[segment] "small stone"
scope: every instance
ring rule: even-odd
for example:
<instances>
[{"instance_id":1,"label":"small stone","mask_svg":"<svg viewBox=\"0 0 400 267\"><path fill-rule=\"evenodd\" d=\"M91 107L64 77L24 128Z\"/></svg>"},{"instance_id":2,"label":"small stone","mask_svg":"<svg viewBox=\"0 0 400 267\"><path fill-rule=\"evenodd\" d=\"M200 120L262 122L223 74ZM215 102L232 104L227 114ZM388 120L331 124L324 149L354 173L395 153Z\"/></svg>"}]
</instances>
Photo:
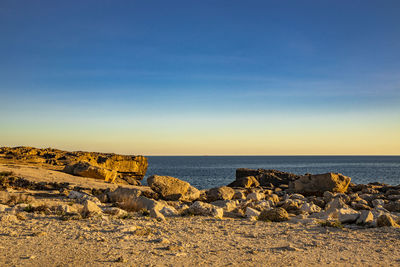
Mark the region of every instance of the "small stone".
<instances>
[{"instance_id":1,"label":"small stone","mask_svg":"<svg viewBox=\"0 0 400 267\"><path fill-rule=\"evenodd\" d=\"M84 204L83 213L87 215L96 214L101 214L102 212L101 208L94 203L94 202L89 200L85 200Z\"/></svg>"},{"instance_id":2,"label":"small stone","mask_svg":"<svg viewBox=\"0 0 400 267\"><path fill-rule=\"evenodd\" d=\"M26 213L20 212L16 214L17 219L20 220L26 220L27 218L28 217L24 214Z\"/></svg>"},{"instance_id":3,"label":"small stone","mask_svg":"<svg viewBox=\"0 0 400 267\"><path fill-rule=\"evenodd\" d=\"M174 244L172 245L168 245L170 246L166 247L166 250L173 251L183 251L184 249L183 247L179 245L174 245Z\"/></svg>"},{"instance_id":4,"label":"small stone","mask_svg":"<svg viewBox=\"0 0 400 267\"><path fill-rule=\"evenodd\" d=\"M121 227L116 230L122 233L134 233L137 229L137 227L135 226L123 226L125 227Z\"/></svg>"},{"instance_id":5,"label":"small stone","mask_svg":"<svg viewBox=\"0 0 400 267\"><path fill-rule=\"evenodd\" d=\"M153 242L163 244L169 244L170 242L169 240L163 237L153 240Z\"/></svg>"},{"instance_id":6,"label":"small stone","mask_svg":"<svg viewBox=\"0 0 400 267\"><path fill-rule=\"evenodd\" d=\"M118 257L115 261L116 262L124 263L127 262L125 258L122 256Z\"/></svg>"},{"instance_id":7,"label":"small stone","mask_svg":"<svg viewBox=\"0 0 400 267\"><path fill-rule=\"evenodd\" d=\"M150 217L155 218L158 220L162 221L166 221L166 220L163 214L157 209L151 209L150 212Z\"/></svg>"},{"instance_id":8,"label":"small stone","mask_svg":"<svg viewBox=\"0 0 400 267\"><path fill-rule=\"evenodd\" d=\"M122 216L127 214L128 213L124 210L116 207L108 207L108 208L103 209L104 213L115 216Z\"/></svg>"},{"instance_id":9,"label":"small stone","mask_svg":"<svg viewBox=\"0 0 400 267\"><path fill-rule=\"evenodd\" d=\"M272 250L287 251L299 251L299 249L290 245L286 246L271 248Z\"/></svg>"},{"instance_id":10,"label":"small stone","mask_svg":"<svg viewBox=\"0 0 400 267\"><path fill-rule=\"evenodd\" d=\"M47 233L42 231L41 232L37 232L32 234L32 236L34 236L38 237L47 235Z\"/></svg>"}]
</instances>

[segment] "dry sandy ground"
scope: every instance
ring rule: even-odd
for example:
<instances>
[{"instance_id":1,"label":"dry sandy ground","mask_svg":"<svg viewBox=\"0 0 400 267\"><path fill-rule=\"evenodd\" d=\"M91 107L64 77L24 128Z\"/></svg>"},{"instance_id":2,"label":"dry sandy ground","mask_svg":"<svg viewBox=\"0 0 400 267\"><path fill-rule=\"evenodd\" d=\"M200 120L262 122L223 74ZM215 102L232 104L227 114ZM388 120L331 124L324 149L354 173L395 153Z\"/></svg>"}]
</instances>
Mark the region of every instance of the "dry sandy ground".
<instances>
[{"instance_id":1,"label":"dry sandy ground","mask_svg":"<svg viewBox=\"0 0 400 267\"><path fill-rule=\"evenodd\" d=\"M10 221L2 220L0 234L0 262L2 266L179 266L275 266L302 266L319 265L362 266L400 266L400 231L394 228L350 229L323 228L317 225L308 225L289 223L276 223L254 222L243 219L229 219L219 220L202 217L188 217L172 218L162 222L138 215L130 219L119 219L107 217L99 217L74 221L61 221L55 217L27 213L27 220Z\"/></svg>"},{"instance_id":2,"label":"dry sandy ground","mask_svg":"<svg viewBox=\"0 0 400 267\"><path fill-rule=\"evenodd\" d=\"M0 213L0 266L240 266L325 266L400 266L400 229L393 228L349 229L326 228L313 224L287 222L283 223L271 223L228 218L221 220L197 216L169 218L163 222L137 214L126 220L106 215L77 220L62 221L59 216L23 212L19 219L9 211ZM66 180L76 184L91 187L114 187L115 185L105 184L92 179L77 177L29 166L10 166L0 165L0 171L11 169L20 176L34 180L59 181Z\"/></svg>"}]
</instances>

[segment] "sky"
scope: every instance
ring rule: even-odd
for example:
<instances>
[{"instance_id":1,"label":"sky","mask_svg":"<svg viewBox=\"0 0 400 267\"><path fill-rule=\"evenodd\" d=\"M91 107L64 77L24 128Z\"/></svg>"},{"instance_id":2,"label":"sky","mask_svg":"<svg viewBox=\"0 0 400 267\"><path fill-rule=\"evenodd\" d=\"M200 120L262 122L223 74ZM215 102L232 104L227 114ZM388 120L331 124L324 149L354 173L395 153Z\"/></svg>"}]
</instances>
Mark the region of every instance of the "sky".
<instances>
[{"instance_id":1,"label":"sky","mask_svg":"<svg viewBox=\"0 0 400 267\"><path fill-rule=\"evenodd\" d=\"M400 1L336 0L318 1L239 1L235 0L161 1L29 1L1 0L0 5L0 146L28 146L147 155L400 155Z\"/></svg>"}]
</instances>

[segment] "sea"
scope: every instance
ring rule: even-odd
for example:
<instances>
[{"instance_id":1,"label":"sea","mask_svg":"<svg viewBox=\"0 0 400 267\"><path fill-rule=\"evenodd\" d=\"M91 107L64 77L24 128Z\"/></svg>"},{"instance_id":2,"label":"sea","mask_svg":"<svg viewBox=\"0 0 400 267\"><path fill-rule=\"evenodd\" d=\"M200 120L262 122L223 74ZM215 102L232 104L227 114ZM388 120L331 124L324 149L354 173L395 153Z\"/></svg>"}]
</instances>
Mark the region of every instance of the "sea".
<instances>
[{"instance_id":1,"label":"sea","mask_svg":"<svg viewBox=\"0 0 400 267\"><path fill-rule=\"evenodd\" d=\"M400 184L400 156L148 156L149 166L143 184L146 184L146 178L155 174L159 175L172 176L188 182L192 185L199 189L204 189L226 185L235 180L235 171L237 168L266 169L274 169L299 174L311 173L315 174L331 172L337 172L347 176L351 177L353 183L359 184L361 183L380 182L392 185L396 185Z\"/></svg>"}]
</instances>

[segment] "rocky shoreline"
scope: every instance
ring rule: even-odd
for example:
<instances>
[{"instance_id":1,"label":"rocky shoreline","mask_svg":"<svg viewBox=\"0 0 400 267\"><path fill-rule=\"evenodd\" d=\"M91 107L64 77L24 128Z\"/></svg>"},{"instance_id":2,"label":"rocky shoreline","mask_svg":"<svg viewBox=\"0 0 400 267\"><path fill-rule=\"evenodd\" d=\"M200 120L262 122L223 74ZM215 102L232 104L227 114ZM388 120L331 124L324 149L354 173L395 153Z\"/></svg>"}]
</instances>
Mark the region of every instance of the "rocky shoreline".
<instances>
[{"instance_id":1,"label":"rocky shoreline","mask_svg":"<svg viewBox=\"0 0 400 267\"><path fill-rule=\"evenodd\" d=\"M54 182L30 181L7 171L1 172L1 182L0 201L3 205L3 210L21 208L37 209L32 192L39 191L50 191L56 196L75 201L77 205L74 216L81 216L86 217L96 214L109 213L124 214L128 212L144 212L155 218L165 221L167 217L173 217L189 215L203 215L218 218L226 217L279 222L291 220L306 221L316 221L333 225L350 224L366 227L379 227L384 226L399 227L400 213L400 186L393 186L377 183L362 185L351 184L349 177L332 173L302 176L294 179L295 175L273 170L247 170L239 169L236 181L229 186L224 186L200 191L186 182L173 177L155 175L148 178L149 187L141 186L130 188L119 186L113 189L106 187L102 189L86 187L72 186L67 182ZM67 214L73 213L69 207L49 207L49 210L64 209ZM255 176L243 176L243 171L262 173ZM275 181L267 186L260 186L260 181ZM30 189L30 193L23 192Z\"/></svg>"},{"instance_id":2,"label":"rocky shoreline","mask_svg":"<svg viewBox=\"0 0 400 267\"><path fill-rule=\"evenodd\" d=\"M30 225L38 220L74 224L87 224L94 221L103 224L129 224L132 228L123 236L146 236L146 240L157 235L156 230L124 222L129 221L136 223L147 221L157 225L179 224L193 220L208 224L209 220L222 226L240 224L256 225L269 231L290 224L307 230L311 226L324 232L324 229L337 229L341 231L357 231L371 229L385 229L385 233L395 234L394 239L395 244L400 244L400 185L394 186L380 183L362 184L351 184L351 178L335 173L298 175L275 170L265 170L237 169L236 180L229 185L200 191L183 180L173 177L155 175L148 178L148 186L135 186L127 184L116 184L109 181L76 176L65 173L65 165L57 170L31 162L21 165L21 159L17 162L3 160L0 166L0 223L3 228L3 242L7 242L21 235L10 230L17 225ZM181 254L192 257L183 245L173 244L179 248L169 250L170 240L164 240L160 237L154 244L164 244L167 251L173 256ZM198 228L198 233L194 232L190 235L202 237L205 232ZM299 251L289 245L285 250Z\"/></svg>"}]
</instances>

